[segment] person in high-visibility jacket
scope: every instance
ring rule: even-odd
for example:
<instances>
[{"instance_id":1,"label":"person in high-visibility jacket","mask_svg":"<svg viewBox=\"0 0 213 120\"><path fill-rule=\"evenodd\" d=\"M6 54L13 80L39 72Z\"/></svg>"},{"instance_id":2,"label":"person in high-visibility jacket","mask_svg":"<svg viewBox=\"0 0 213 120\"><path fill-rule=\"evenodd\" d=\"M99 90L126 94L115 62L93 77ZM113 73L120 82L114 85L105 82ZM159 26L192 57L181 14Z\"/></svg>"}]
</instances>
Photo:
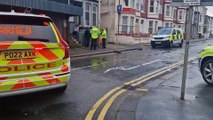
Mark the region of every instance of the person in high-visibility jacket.
<instances>
[{"instance_id":1,"label":"person in high-visibility jacket","mask_svg":"<svg viewBox=\"0 0 213 120\"><path fill-rule=\"evenodd\" d=\"M101 37L102 35L102 43L104 50L106 48L106 44L107 32L105 28L102 28Z\"/></svg>"},{"instance_id":2,"label":"person in high-visibility jacket","mask_svg":"<svg viewBox=\"0 0 213 120\"><path fill-rule=\"evenodd\" d=\"M100 35L100 32L98 28L94 26L94 28L93 26L91 30L90 31L92 40L90 49L92 50L92 49L96 50L97 46L97 41Z\"/></svg>"}]
</instances>

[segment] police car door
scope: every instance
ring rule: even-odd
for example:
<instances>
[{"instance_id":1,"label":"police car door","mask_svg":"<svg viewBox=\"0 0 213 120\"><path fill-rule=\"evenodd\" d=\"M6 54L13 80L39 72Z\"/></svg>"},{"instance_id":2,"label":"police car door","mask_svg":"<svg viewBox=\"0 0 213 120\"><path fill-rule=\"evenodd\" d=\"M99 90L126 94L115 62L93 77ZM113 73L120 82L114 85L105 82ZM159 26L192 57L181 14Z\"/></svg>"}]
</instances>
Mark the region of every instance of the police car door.
<instances>
[{"instance_id":1,"label":"police car door","mask_svg":"<svg viewBox=\"0 0 213 120\"><path fill-rule=\"evenodd\" d=\"M180 30L177 30L177 42L180 43L182 42L182 35Z\"/></svg>"},{"instance_id":2,"label":"police car door","mask_svg":"<svg viewBox=\"0 0 213 120\"><path fill-rule=\"evenodd\" d=\"M173 34L173 43L176 44L177 42L177 33L176 29L173 29L172 36Z\"/></svg>"}]
</instances>

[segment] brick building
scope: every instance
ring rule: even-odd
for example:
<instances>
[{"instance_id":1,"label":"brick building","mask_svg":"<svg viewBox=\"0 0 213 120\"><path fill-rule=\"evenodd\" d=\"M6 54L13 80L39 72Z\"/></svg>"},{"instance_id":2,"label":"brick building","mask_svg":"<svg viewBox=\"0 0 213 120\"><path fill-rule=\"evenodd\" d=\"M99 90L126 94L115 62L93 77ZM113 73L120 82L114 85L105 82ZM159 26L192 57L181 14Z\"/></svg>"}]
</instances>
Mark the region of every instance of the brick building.
<instances>
[{"instance_id":1,"label":"brick building","mask_svg":"<svg viewBox=\"0 0 213 120\"><path fill-rule=\"evenodd\" d=\"M109 32L109 42L128 44L132 44L144 42L149 42L150 38L151 35L156 32L159 28L166 27L176 27L182 29L184 32L185 26L186 9L183 7L174 7L170 5L171 1L172 0L102 0L101 19L101 26L107 28ZM117 9L117 5L120 5L118 4L122 5L122 12L118 15ZM201 7L198 11L202 12L204 14L203 12L205 7ZM203 18L200 19L204 19L204 15L203 17Z\"/></svg>"}]
</instances>

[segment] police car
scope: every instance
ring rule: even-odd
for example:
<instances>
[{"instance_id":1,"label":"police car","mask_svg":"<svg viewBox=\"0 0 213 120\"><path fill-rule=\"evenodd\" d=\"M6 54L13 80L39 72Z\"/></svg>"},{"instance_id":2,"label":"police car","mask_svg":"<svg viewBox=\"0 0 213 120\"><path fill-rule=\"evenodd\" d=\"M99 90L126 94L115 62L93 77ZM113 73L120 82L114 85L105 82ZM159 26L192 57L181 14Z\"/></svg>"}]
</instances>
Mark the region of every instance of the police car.
<instances>
[{"instance_id":1,"label":"police car","mask_svg":"<svg viewBox=\"0 0 213 120\"><path fill-rule=\"evenodd\" d=\"M66 89L70 75L70 50L66 42L64 41L55 25L50 18L44 15L39 15L19 13L11 12L12 13L1 12L0 15L0 96L6 96L22 94L52 89L55 89L62 92Z\"/></svg>"},{"instance_id":2,"label":"police car","mask_svg":"<svg viewBox=\"0 0 213 120\"><path fill-rule=\"evenodd\" d=\"M164 47L168 47L171 48L175 45L179 45L179 47L182 47L183 43L184 37L182 30L175 28L161 28L163 29L159 29L156 33L157 34L154 34L151 40L151 44L152 48L154 48L158 46Z\"/></svg>"},{"instance_id":3,"label":"police car","mask_svg":"<svg viewBox=\"0 0 213 120\"><path fill-rule=\"evenodd\" d=\"M202 51L199 56L199 65L200 71L205 82L208 84L213 86L213 46L209 46L207 47L203 50Z\"/></svg>"}]
</instances>

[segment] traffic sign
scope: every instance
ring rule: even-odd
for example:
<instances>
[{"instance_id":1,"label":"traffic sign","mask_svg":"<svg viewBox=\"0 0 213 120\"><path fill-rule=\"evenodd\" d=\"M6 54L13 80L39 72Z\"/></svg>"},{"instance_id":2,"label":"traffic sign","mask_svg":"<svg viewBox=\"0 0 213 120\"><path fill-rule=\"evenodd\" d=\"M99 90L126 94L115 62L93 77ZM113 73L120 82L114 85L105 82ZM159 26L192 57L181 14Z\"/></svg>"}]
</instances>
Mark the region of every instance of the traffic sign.
<instances>
[{"instance_id":1,"label":"traffic sign","mask_svg":"<svg viewBox=\"0 0 213 120\"><path fill-rule=\"evenodd\" d=\"M122 5L117 5L117 11L120 15L122 11Z\"/></svg>"},{"instance_id":2,"label":"traffic sign","mask_svg":"<svg viewBox=\"0 0 213 120\"><path fill-rule=\"evenodd\" d=\"M189 1L191 1L192 4L194 2L192 1L196 1L194 3L198 0L171 0L172 1L171 4L173 6L187 6L187 4L184 3L185 1L189 3L191 2ZM213 0L199 0L200 1L200 5L203 6L213 6ZM189 6L190 5L188 5L188 6Z\"/></svg>"},{"instance_id":3,"label":"traffic sign","mask_svg":"<svg viewBox=\"0 0 213 120\"><path fill-rule=\"evenodd\" d=\"M184 4L190 6L196 6L200 5L200 2L202 1L198 0L184 0Z\"/></svg>"}]
</instances>

